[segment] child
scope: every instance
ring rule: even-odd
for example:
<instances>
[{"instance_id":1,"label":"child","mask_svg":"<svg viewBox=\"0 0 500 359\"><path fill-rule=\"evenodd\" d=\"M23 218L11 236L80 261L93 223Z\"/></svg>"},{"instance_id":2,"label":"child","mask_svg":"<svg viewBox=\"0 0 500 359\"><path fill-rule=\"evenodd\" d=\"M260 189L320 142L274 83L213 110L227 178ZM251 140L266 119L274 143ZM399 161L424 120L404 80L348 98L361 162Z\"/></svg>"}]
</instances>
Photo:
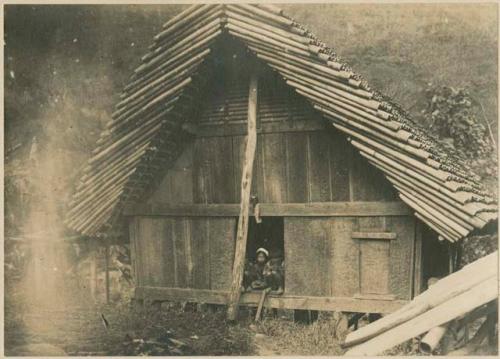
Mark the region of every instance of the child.
<instances>
[{"instance_id":1,"label":"child","mask_svg":"<svg viewBox=\"0 0 500 359\"><path fill-rule=\"evenodd\" d=\"M257 278L251 283L251 289L263 289L267 287L267 285L264 276L264 269L268 261L269 253L265 248L259 248L256 252L256 261L253 267L254 272L257 274Z\"/></svg>"}]
</instances>

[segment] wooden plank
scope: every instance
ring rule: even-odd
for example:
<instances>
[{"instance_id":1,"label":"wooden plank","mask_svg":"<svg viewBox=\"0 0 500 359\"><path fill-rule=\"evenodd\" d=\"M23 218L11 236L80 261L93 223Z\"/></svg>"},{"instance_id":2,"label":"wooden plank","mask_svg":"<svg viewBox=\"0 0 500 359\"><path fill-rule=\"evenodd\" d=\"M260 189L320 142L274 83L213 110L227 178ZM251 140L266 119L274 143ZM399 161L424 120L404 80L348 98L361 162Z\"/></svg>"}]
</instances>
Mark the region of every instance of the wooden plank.
<instances>
[{"instance_id":1,"label":"wooden plank","mask_svg":"<svg viewBox=\"0 0 500 359\"><path fill-rule=\"evenodd\" d=\"M160 183L157 188L148 199L148 203L160 202L176 204L185 203L193 203L193 182L194 178L193 171L193 162L194 144L188 143L181 154L175 161L171 169L169 169Z\"/></svg>"},{"instance_id":2,"label":"wooden plank","mask_svg":"<svg viewBox=\"0 0 500 359\"><path fill-rule=\"evenodd\" d=\"M389 243L385 241L375 240L368 240L360 242L360 294L389 294Z\"/></svg>"},{"instance_id":3,"label":"wooden plank","mask_svg":"<svg viewBox=\"0 0 500 359\"><path fill-rule=\"evenodd\" d=\"M286 171L286 154L285 150L284 135L277 133L279 134L266 134L261 136L261 138L263 149L263 161L262 161L264 168L263 174L264 186L264 192L261 199L259 195L259 201L269 203L282 203L287 202L286 191L287 186Z\"/></svg>"},{"instance_id":4,"label":"wooden plank","mask_svg":"<svg viewBox=\"0 0 500 359\"><path fill-rule=\"evenodd\" d=\"M412 298L420 294L423 290L422 282L423 280L422 254L422 225L419 221L415 221L415 238L414 253L413 258L414 256L413 277L413 289Z\"/></svg>"},{"instance_id":5,"label":"wooden plank","mask_svg":"<svg viewBox=\"0 0 500 359\"><path fill-rule=\"evenodd\" d=\"M109 244L106 243L105 246L104 254L105 258L105 293L106 303L109 304L110 302L110 286L109 265L109 254L110 256L109 249Z\"/></svg>"},{"instance_id":6,"label":"wooden plank","mask_svg":"<svg viewBox=\"0 0 500 359\"><path fill-rule=\"evenodd\" d=\"M237 319L238 311L238 304L241 292L240 289L242 282L248 231L249 209L252 184L252 177L257 141L256 124L257 120L258 100L258 80L257 75L253 74L250 79L248 107L248 131L246 144L245 157L243 168L241 186L241 205L236 238L236 244L229 303L227 314L228 319L233 321Z\"/></svg>"},{"instance_id":7,"label":"wooden plank","mask_svg":"<svg viewBox=\"0 0 500 359\"><path fill-rule=\"evenodd\" d=\"M175 270L176 276L176 287L183 288L189 287L189 272L187 263L186 258L186 242L188 237L186 221L188 219L176 218L173 223L172 230L172 235L174 246L174 261L176 266Z\"/></svg>"},{"instance_id":8,"label":"wooden plank","mask_svg":"<svg viewBox=\"0 0 500 359\"><path fill-rule=\"evenodd\" d=\"M330 258L328 254L330 251L330 219L323 218L319 219L301 218L285 218L284 230L285 242L285 290L286 294L300 295L325 296L331 294L330 282Z\"/></svg>"},{"instance_id":9,"label":"wooden plank","mask_svg":"<svg viewBox=\"0 0 500 359\"><path fill-rule=\"evenodd\" d=\"M193 201L196 203L201 203L205 204L209 203L210 191L212 185L209 154L206 150L206 148L208 141L202 138L196 138L194 146L193 169Z\"/></svg>"},{"instance_id":10,"label":"wooden plank","mask_svg":"<svg viewBox=\"0 0 500 359\"><path fill-rule=\"evenodd\" d=\"M308 202L330 202L332 189L331 188L330 169L329 164L329 143L330 139L327 132L309 132L307 167L308 171L308 181L309 191Z\"/></svg>"},{"instance_id":11,"label":"wooden plank","mask_svg":"<svg viewBox=\"0 0 500 359\"><path fill-rule=\"evenodd\" d=\"M335 311L362 312L390 313L398 309L408 303L405 301L398 301L357 299L346 297L324 297L284 295L278 296L269 294L264 302L264 306L269 308L288 309L314 310ZM200 302L214 304L227 304L229 299L229 292L225 291L154 287L137 287L135 290L135 298L140 299L183 301ZM245 293L241 295L240 305L257 306L260 298L260 293Z\"/></svg>"},{"instance_id":12,"label":"wooden plank","mask_svg":"<svg viewBox=\"0 0 500 359\"><path fill-rule=\"evenodd\" d=\"M261 127L257 129L257 134L272 133L288 133L324 130L330 127L328 121L322 118L317 119L312 118L310 119L293 119L292 121L288 120L261 123ZM201 137L236 136L245 136L247 133L247 127L245 123L237 124L232 123L228 124L224 127L222 122L220 123L208 123L200 125L196 128L196 136Z\"/></svg>"},{"instance_id":13,"label":"wooden plank","mask_svg":"<svg viewBox=\"0 0 500 359\"><path fill-rule=\"evenodd\" d=\"M306 176L307 167L305 165L307 162L307 133L288 133L285 135L286 155L286 159L287 177L286 181L287 185L287 197L289 202L296 203L303 203L307 202L308 190Z\"/></svg>"},{"instance_id":14,"label":"wooden plank","mask_svg":"<svg viewBox=\"0 0 500 359\"><path fill-rule=\"evenodd\" d=\"M398 299L411 299L412 295L412 289L413 259L414 255L413 252L415 236L415 217L393 217L391 218L386 218L387 229L397 234L397 239L390 242L390 283L391 293L396 295Z\"/></svg>"},{"instance_id":15,"label":"wooden plank","mask_svg":"<svg viewBox=\"0 0 500 359\"><path fill-rule=\"evenodd\" d=\"M209 203L238 203L236 196L235 198L232 173L233 175L233 166L232 155L233 151L232 144L232 139L229 137L206 138L208 142L205 151L210 152L211 180L212 184L211 189L211 194Z\"/></svg>"},{"instance_id":16,"label":"wooden plank","mask_svg":"<svg viewBox=\"0 0 500 359\"><path fill-rule=\"evenodd\" d=\"M188 144L183 152L176 162L173 168L170 172L171 180L170 184L171 198L172 203L193 203L193 160L194 148L192 144Z\"/></svg>"},{"instance_id":17,"label":"wooden plank","mask_svg":"<svg viewBox=\"0 0 500 359\"><path fill-rule=\"evenodd\" d=\"M128 231L129 237L129 242L131 261L131 275L136 286L140 285L138 281L137 270L137 254L136 245L137 237L136 239L137 233L136 235L137 217L133 217L128 220L129 233Z\"/></svg>"},{"instance_id":18,"label":"wooden plank","mask_svg":"<svg viewBox=\"0 0 500 359\"><path fill-rule=\"evenodd\" d=\"M160 250L162 261L161 260L162 267L162 286L171 287L176 286L176 267L175 258L174 233L173 224L174 226L175 219L171 218L163 218L162 224L162 228L161 237L158 239L161 243L161 252Z\"/></svg>"},{"instance_id":19,"label":"wooden plank","mask_svg":"<svg viewBox=\"0 0 500 359\"><path fill-rule=\"evenodd\" d=\"M359 293L363 295L370 294L375 294L384 295L390 293L389 271L390 269L389 260L390 262L389 243L385 240L369 240L367 239L359 241ZM358 232L386 232L386 221L384 217L364 217L356 219L357 225Z\"/></svg>"},{"instance_id":20,"label":"wooden plank","mask_svg":"<svg viewBox=\"0 0 500 359\"><path fill-rule=\"evenodd\" d=\"M350 161L351 169L351 175L350 177L353 201L393 201L397 199L397 194L396 192L390 183L379 170L370 165L367 160L363 158L353 149L351 149Z\"/></svg>"},{"instance_id":21,"label":"wooden plank","mask_svg":"<svg viewBox=\"0 0 500 359\"><path fill-rule=\"evenodd\" d=\"M233 136L232 139L232 143L233 151L232 155L233 165L233 175L232 173L235 198L237 199L241 197L241 174L243 169L243 165L245 152L245 145L246 141L245 136Z\"/></svg>"},{"instance_id":22,"label":"wooden plank","mask_svg":"<svg viewBox=\"0 0 500 359\"><path fill-rule=\"evenodd\" d=\"M346 337L345 344L351 346L362 342L421 315L426 312L432 307L440 305L467 292L472 288L485 282L491 278L497 280L498 251L476 261L466 266L460 270L442 279L422 293L400 310L369 325L361 328L356 331L351 333Z\"/></svg>"},{"instance_id":23,"label":"wooden plank","mask_svg":"<svg viewBox=\"0 0 500 359\"><path fill-rule=\"evenodd\" d=\"M218 290L227 290L230 288L235 246L236 218L229 218L209 218L209 240L210 250L209 254L210 258L210 277L211 289Z\"/></svg>"},{"instance_id":24,"label":"wooden plank","mask_svg":"<svg viewBox=\"0 0 500 359\"><path fill-rule=\"evenodd\" d=\"M328 132L330 138L329 143L329 161L331 184L331 201L350 201L349 184L349 154L348 150L350 145L344 135L340 133L335 128L331 128Z\"/></svg>"},{"instance_id":25,"label":"wooden plank","mask_svg":"<svg viewBox=\"0 0 500 359\"><path fill-rule=\"evenodd\" d=\"M424 313L407 321L396 327L392 328L369 340L349 350L345 355L352 356L372 356L377 355L390 348L403 342L426 332L435 327L446 323L469 312L474 309L498 297L498 280L494 277L481 283L469 290L443 303L431 307Z\"/></svg>"},{"instance_id":26,"label":"wooden plank","mask_svg":"<svg viewBox=\"0 0 500 359\"><path fill-rule=\"evenodd\" d=\"M354 239L380 239L393 240L397 238L397 234L393 232L352 232L351 237Z\"/></svg>"},{"instance_id":27,"label":"wooden plank","mask_svg":"<svg viewBox=\"0 0 500 359\"><path fill-rule=\"evenodd\" d=\"M209 231L209 219L205 218L191 218L191 243L193 260L192 261L193 265L192 272L192 287L199 289L210 289L210 254Z\"/></svg>"},{"instance_id":28,"label":"wooden plank","mask_svg":"<svg viewBox=\"0 0 500 359\"><path fill-rule=\"evenodd\" d=\"M331 279L332 283L332 296L350 297L359 292L359 257L358 253L359 249L358 242L352 239L350 235L356 224L355 218L346 217L344 218L336 218L332 219L332 229L333 253L332 257L333 275Z\"/></svg>"},{"instance_id":29,"label":"wooden plank","mask_svg":"<svg viewBox=\"0 0 500 359\"><path fill-rule=\"evenodd\" d=\"M97 298L97 245L95 240L91 239L90 242L90 265L89 272L90 270L89 277L89 284L91 296L95 301Z\"/></svg>"},{"instance_id":30,"label":"wooden plank","mask_svg":"<svg viewBox=\"0 0 500 359\"><path fill-rule=\"evenodd\" d=\"M330 202L308 203L284 203L280 204L262 203L260 205L262 216L338 216L342 217L355 216L411 216L412 212L408 206L399 200L398 202ZM124 212L125 216L189 216L218 217L237 216L239 213L239 205L235 204L214 204L174 205L163 203L150 203L126 208Z\"/></svg>"},{"instance_id":31,"label":"wooden plank","mask_svg":"<svg viewBox=\"0 0 500 359\"><path fill-rule=\"evenodd\" d=\"M160 218L144 217L139 218L139 231L141 251L141 263L143 280L150 285L154 286L162 284L162 265L163 259L161 253L161 242L160 238L162 231L163 219Z\"/></svg>"}]
</instances>

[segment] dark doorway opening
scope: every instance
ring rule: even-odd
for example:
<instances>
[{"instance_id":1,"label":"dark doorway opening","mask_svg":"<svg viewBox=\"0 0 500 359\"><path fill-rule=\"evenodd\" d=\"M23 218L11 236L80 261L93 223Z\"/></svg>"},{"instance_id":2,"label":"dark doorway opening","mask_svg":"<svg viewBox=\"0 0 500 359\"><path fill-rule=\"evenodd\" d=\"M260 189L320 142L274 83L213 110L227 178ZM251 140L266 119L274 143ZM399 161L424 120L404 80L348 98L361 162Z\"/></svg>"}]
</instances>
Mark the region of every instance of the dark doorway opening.
<instances>
[{"instance_id":1,"label":"dark doorway opening","mask_svg":"<svg viewBox=\"0 0 500 359\"><path fill-rule=\"evenodd\" d=\"M257 223L254 217L250 217L249 220L248 239L247 240L246 257L253 262L256 258L256 250L259 248L265 248L269 253L269 259L284 259L284 221L282 217L261 217L261 223Z\"/></svg>"},{"instance_id":2,"label":"dark doorway opening","mask_svg":"<svg viewBox=\"0 0 500 359\"><path fill-rule=\"evenodd\" d=\"M262 217L259 224L254 217L250 217L248 232L245 269L243 281L244 290L269 290L273 293L278 294L282 294L284 290L285 275L284 270L284 221L282 217ZM259 260L257 251L261 248L264 249L263 253L267 256L263 258L261 253Z\"/></svg>"}]
</instances>

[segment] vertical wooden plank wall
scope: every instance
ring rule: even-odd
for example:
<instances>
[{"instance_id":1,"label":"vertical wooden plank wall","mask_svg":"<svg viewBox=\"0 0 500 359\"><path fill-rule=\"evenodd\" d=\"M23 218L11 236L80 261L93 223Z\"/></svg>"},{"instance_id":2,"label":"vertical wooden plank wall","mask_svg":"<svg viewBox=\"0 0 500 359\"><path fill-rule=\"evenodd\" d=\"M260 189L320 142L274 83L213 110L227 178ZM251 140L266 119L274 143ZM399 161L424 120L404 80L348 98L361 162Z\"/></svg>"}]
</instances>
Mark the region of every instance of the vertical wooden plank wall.
<instances>
[{"instance_id":1,"label":"vertical wooden plank wall","mask_svg":"<svg viewBox=\"0 0 500 359\"><path fill-rule=\"evenodd\" d=\"M135 245L135 264L139 286L157 286L183 288L210 289L228 289L231 281L231 274L234 251L234 235L236 227L236 219L220 217L216 218L194 218L136 217L132 239Z\"/></svg>"}]
</instances>

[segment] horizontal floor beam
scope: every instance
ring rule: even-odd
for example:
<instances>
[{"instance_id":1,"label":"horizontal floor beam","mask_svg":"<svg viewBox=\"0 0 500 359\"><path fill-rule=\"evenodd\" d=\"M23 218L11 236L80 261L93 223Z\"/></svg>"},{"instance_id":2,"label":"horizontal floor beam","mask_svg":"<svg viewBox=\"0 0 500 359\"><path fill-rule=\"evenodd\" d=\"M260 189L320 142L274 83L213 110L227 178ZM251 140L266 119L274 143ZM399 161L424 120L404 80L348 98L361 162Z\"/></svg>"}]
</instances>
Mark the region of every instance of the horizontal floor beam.
<instances>
[{"instance_id":1,"label":"horizontal floor beam","mask_svg":"<svg viewBox=\"0 0 500 359\"><path fill-rule=\"evenodd\" d=\"M285 295L268 295L264 303L265 307L284 309L300 309L330 311L360 312L365 313L390 313L402 307L408 301L398 300L376 299L337 297L323 297L301 296ZM227 304L229 300L229 291L221 291L201 289L172 288L156 287L137 287L135 290L135 298L140 300L161 301L171 300L172 301L183 301L214 304ZM260 298L260 292L243 293L240 299L240 305L257 306Z\"/></svg>"}]
</instances>

